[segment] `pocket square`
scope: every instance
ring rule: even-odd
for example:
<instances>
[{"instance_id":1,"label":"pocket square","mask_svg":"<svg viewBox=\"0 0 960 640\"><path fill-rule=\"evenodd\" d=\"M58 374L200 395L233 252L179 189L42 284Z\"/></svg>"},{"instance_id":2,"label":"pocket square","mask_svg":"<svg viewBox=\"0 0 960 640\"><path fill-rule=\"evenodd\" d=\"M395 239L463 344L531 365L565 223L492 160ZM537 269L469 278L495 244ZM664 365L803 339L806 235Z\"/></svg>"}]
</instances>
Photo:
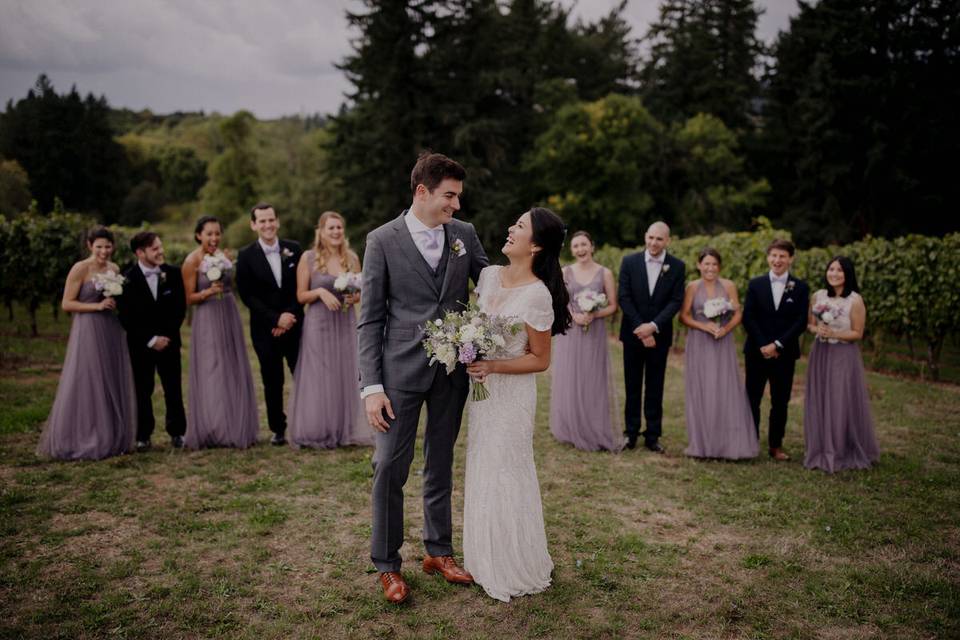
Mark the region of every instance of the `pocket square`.
<instances>
[{"instance_id":1,"label":"pocket square","mask_svg":"<svg viewBox=\"0 0 960 640\"><path fill-rule=\"evenodd\" d=\"M172 290L168 289L161 292L161 295L170 295L172 292Z\"/></svg>"},{"instance_id":2,"label":"pocket square","mask_svg":"<svg viewBox=\"0 0 960 640\"><path fill-rule=\"evenodd\" d=\"M784 301L788 303L792 303L795 301L791 298L788 298Z\"/></svg>"}]
</instances>

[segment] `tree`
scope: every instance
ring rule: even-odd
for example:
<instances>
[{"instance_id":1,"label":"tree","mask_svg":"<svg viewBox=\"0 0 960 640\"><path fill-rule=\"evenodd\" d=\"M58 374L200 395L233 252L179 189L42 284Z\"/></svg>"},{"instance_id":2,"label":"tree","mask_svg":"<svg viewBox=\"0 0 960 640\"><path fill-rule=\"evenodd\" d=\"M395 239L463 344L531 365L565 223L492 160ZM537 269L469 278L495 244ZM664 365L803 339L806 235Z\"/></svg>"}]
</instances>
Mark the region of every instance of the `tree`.
<instances>
[{"instance_id":1,"label":"tree","mask_svg":"<svg viewBox=\"0 0 960 640\"><path fill-rule=\"evenodd\" d=\"M588 229L598 243L614 243L623 247L638 243L643 237L659 186L657 168L661 162L664 133L662 125L644 108L639 99L614 95L598 101L569 105L560 110L554 123L537 141L527 165L528 172L536 177L547 204L563 218L570 229Z\"/></svg>"},{"instance_id":2,"label":"tree","mask_svg":"<svg viewBox=\"0 0 960 640\"><path fill-rule=\"evenodd\" d=\"M776 66L769 79L770 89L764 137L772 183L783 218L803 243L840 242L870 234L888 236L908 231L939 235L958 228L955 210L960 191L950 159L960 143L960 126L953 112L960 99L960 13L955 2L932 0L823 0L815 5L801 2L800 11L776 43Z\"/></svg>"},{"instance_id":3,"label":"tree","mask_svg":"<svg viewBox=\"0 0 960 640\"><path fill-rule=\"evenodd\" d=\"M29 187L29 177L21 165L15 160L6 160L0 159L0 215L13 215L25 211L30 204L32 199Z\"/></svg>"},{"instance_id":4,"label":"tree","mask_svg":"<svg viewBox=\"0 0 960 640\"><path fill-rule=\"evenodd\" d=\"M652 25L645 38L649 46L649 54L640 75L642 96L652 113L663 121L683 120L699 113L712 113L733 129L748 129L752 127L753 104L759 94L759 86L755 71L764 46L755 36L759 11L752 0L666 0L661 4L659 20Z\"/></svg>"},{"instance_id":5,"label":"tree","mask_svg":"<svg viewBox=\"0 0 960 640\"><path fill-rule=\"evenodd\" d=\"M208 181L201 191L203 205L206 211L221 218L226 224L243 215L255 202L257 198L255 183L258 176L258 171L254 153L250 140L254 116L246 111L240 111L220 123L220 131L224 146L223 151L208 167Z\"/></svg>"},{"instance_id":6,"label":"tree","mask_svg":"<svg viewBox=\"0 0 960 640\"><path fill-rule=\"evenodd\" d=\"M50 211L57 196L71 209L99 214L103 219L110 220L115 216L127 187L127 166L123 149L114 139L110 123L110 110L105 97L96 98L90 93L83 99L74 87L68 94L58 95L46 75L40 75L34 88L28 91L27 97L16 102L8 101L5 112L0 115L0 154L18 161L30 177L31 189L42 211Z\"/></svg>"}]
</instances>

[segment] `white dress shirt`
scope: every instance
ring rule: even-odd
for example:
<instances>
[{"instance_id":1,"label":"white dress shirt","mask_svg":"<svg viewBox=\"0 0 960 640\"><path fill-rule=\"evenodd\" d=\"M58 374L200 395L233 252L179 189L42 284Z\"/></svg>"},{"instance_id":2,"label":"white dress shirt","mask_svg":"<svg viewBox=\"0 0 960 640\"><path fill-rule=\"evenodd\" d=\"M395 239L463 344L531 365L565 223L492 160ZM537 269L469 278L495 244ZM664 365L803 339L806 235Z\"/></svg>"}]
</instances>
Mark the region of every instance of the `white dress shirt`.
<instances>
[{"instance_id":1,"label":"white dress shirt","mask_svg":"<svg viewBox=\"0 0 960 640\"><path fill-rule=\"evenodd\" d=\"M649 294L652 297L656 284L663 267L666 254L662 251L659 256L654 257L646 251L644 253L647 275Z\"/></svg>"},{"instance_id":2,"label":"white dress shirt","mask_svg":"<svg viewBox=\"0 0 960 640\"><path fill-rule=\"evenodd\" d=\"M445 245L445 237L442 224L431 228L418 219L412 212L408 211L404 218L407 227L419 251L430 267L435 270L439 264Z\"/></svg>"},{"instance_id":3,"label":"white dress shirt","mask_svg":"<svg viewBox=\"0 0 960 640\"><path fill-rule=\"evenodd\" d=\"M161 267L148 267L138 260L138 266L144 276L154 300L157 300L158 296L158 290L159 278L161 271ZM158 339L158 336L153 336L147 343L147 348L152 348Z\"/></svg>"},{"instance_id":4,"label":"white dress shirt","mask_svg":"<svg viewBox=\"0 0 960 640\"><path fill-rule=\"evenodd\" d=\"M431 228L427 226L409 210L403 218L418 250L430 267L435 270L439 264L445 245L445 236L442 224ZM365 386L361 391L361 400L372 394L384 392L384 387L380 384Z\"/></svg>"},{"instance_id":5,"label":"white dress shirt","mask_svg":"<svg viewBox=\"0 0 960 640\"><path fill-rule=\"evenodd\" d=\"M782 276L776 276L771 270L769 273L775 309L779 309L780 304L785 290L786 284L789 278L789 272L785 272Z\"/></svg>"},{"instance_id":6,"label":"white dress shirt","mask_svg":"<svg viewBox=\"0 0 960 640\"><path fill-rule=\"evenodd\" d=\"M266 257L272 271L278 287L282 287L281 262L281 247L278 239L272 246L265 243L262 239L257 239Z\"/></svg>"}]
</instances>

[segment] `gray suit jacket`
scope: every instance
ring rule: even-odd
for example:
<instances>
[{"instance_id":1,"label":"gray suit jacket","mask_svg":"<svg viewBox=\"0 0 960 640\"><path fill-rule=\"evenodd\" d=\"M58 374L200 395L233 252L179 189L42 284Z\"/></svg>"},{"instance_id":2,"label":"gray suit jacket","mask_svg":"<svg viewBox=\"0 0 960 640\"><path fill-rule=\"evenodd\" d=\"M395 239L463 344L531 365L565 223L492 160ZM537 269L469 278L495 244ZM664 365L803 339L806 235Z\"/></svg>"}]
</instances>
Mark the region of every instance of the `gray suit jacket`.
<instances>
[{"instance_id":1,"label":"gray suit jacket","mask_svg":"<svg viewBox=\"0 0 960 640\"><path fill-rule=\"evenodd\" d=\"M405 211L397 218L368 233L363 264L362 304L358 328L360 381L361 388L381 383L385 388L419 392L425 391L430 387L438 362L429 368L427 356L421 344L423 337L422 326L442 316L447 310L460 310L468 300L468 278L477 283L480 271L489 264L473 225L454 219L444 227L449 254L442 286L438 284L412 238L404 220ZM465 369L459 367L453 374L462 385L467 385ZM459 239L465 252L460 256L455 248Z\"/></svg>"}]
</instances>

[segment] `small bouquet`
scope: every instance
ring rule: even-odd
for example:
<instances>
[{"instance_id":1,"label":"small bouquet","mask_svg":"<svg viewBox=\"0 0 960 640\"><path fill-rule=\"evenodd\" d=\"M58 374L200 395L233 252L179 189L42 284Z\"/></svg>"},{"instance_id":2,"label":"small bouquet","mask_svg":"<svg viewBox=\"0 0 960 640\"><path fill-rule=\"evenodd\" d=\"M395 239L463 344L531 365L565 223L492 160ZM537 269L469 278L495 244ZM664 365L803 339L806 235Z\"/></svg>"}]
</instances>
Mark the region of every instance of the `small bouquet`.
<instances>
[{"instance_id":1,"label":"small bouquet","mask_svg":"<svg viewBox=\"0 0 960 640\"><path fill-rule=\"evenodd\" d=\"M575 297L575 301L579 309L584 313L590 313L596 310L604 308L608 305L608 300L605 293L588 290L583 290ZM580 327L584 333L589 332L589 325L584 325Z\"/></svg>"},{"instance_id":2,"label":"small bouquet","mask_svg":"<svg viewBox=\"0 0 960 640\"><path fill-rule=\"evenodd\" d=\"M346 295L358 293L361 289L362 283L362 272L345 272L338 275L333 284L333 288L342 295ZM341 312L345 313L350 306L344 303L341 307Z\"/></svg>"},{"instance_id":3,"label":"small bouquet","mask_svg":"<svg viewBox=\"0 0 960 640\"><path fill-rule=\"evenodd\" d=\"M829 325L842 316L845 311L841 308L826 302L819 302L814 304L811 310L812 314L816 317L818 321L826 325ZM822 339L818 335L818 340Z\"/></svg>"},{"instance_id":4,"label":"small bouquet","mask_svg":"<svg viewBox=\"0 0 960 640\"><path fill-rule=\"evenodd\" d=\"M429 365L439 362L445 366L448 375L454 371L458 362L468 366L482 356L490 354L506 345L506 337L517 333L522 325L513 318L503 317L492 317L482 312L475 303L472 303L462 312L448 311L442 319L438 318L423 327L425 337L422 343L425 350L430 359ZM489 393L482 382L474 382L472 397L474 401L481 401L489 397Z\"/></svg>"},{"instance_id":5,"label":"small bouquet","mask_svg":"<svg viewBox=\"0 0 960 640\"><path fill-rule=\"evenodd\" d=\"M103 272L94 274L93 280L95 289L101 293L105 297L115 297L123 294L123 286L126 282L126 278L118 273L111 271L105 271Z\"/></svg>"},{"instance_id":6,"label":"small bouquet","mask_svg":"<svg viewBox=\"0 0 960 640\"><path fill-rule=\"evenodd\" d=\"M220 281L226 273L230 272L233 268L233 264L222 251L218 250L213 254L204 256L199 267L199 271L204 274L211 283ZM218 293L218 299L222 299L223 295L222 291Z\"/></svg>"},{"instance_id":7,"label":"small bouquet","mask_svg":"<svg viewBox=\"0 0 960 640\"><path fill-rule=\"evenodd\" d=\"M705 300L703 312L706 317L713 320L719 325L727 314L733 312L734 308L731 302L725 298L721 297L717 297Z\"/></svg>"}]
</instances>

